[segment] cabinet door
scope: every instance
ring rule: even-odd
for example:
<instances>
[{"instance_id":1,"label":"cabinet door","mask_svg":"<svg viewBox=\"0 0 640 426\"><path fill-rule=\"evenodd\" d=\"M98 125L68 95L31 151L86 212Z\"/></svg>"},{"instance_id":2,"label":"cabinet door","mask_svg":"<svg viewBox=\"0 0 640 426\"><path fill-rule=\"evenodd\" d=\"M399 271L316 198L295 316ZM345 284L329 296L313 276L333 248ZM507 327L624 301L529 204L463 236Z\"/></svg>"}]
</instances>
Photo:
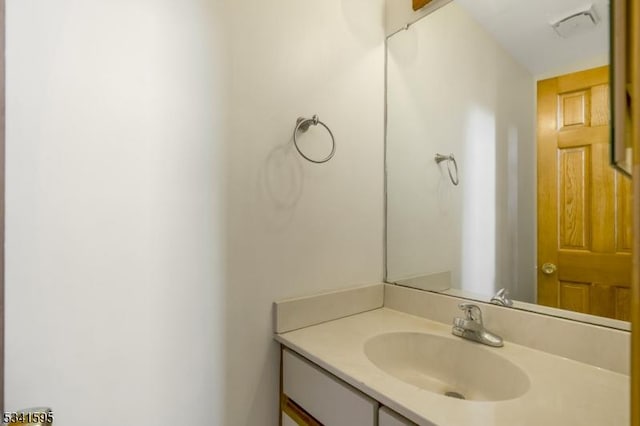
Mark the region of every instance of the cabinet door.
<instances>
[{"instance_id":1,"label":"cabinet door","mask_svg":"<svg viewBox=\"0 0 640 426\"><path fill-rule=\"evenodd\" d=\"M289 350L283 349L282 383L284 396L291 400L319 422L328 426L375 426L379 403L309 361Z\"/></svg>"},{"instance_id":2,"label":"cabinet door","mask_svg":"<svg viewBox=\"0 0 640 426\"><path fill-rule=\"evenodd\" d=\"M387 407L380 407L379 412L379 421L378 426L416 426L416 424L395 412L391 410Z\"/></svg>"}]
</instances>

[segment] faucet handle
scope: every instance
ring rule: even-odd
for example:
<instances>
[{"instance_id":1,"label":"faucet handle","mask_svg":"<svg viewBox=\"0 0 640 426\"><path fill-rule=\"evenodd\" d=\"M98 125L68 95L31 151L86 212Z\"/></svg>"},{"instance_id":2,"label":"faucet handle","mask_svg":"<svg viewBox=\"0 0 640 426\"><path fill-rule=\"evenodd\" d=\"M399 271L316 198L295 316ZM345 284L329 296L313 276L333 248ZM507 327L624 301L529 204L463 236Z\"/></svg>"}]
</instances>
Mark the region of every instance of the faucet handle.
<instances>
[{"instance_id":1,"label":"faucet handle","mask_svg":"<svg viewBox=\"0 0 640 426\"><path fill-rule=\"evenodd\" d=\"M480 324L483 324L482 313L480 309L477 305L469 303L462 303L457 306L465 313L465 319L469 320L474 321Z\"/></svg>"}]
</instances>

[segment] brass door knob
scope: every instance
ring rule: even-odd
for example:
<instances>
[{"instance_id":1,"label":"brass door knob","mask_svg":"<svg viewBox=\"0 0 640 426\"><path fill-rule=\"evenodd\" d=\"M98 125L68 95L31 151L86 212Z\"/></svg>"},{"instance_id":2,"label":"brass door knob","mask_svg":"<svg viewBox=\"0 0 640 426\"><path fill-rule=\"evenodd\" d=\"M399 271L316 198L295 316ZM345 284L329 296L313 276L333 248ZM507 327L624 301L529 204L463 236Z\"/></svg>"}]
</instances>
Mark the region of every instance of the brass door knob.
<instances>
[{"instance_id":1,"label":"brass door knob","mask_svg":"<svg viewBox=\"0 0 640 426\"><path fill-rule=\"evenodd\" d=\"M551 263L546 263L544 264L543 264L541 269L544 274L549 275L550 275L556 272L557 271L557 267L555 264Z\"/></svg>"}]
</instances>

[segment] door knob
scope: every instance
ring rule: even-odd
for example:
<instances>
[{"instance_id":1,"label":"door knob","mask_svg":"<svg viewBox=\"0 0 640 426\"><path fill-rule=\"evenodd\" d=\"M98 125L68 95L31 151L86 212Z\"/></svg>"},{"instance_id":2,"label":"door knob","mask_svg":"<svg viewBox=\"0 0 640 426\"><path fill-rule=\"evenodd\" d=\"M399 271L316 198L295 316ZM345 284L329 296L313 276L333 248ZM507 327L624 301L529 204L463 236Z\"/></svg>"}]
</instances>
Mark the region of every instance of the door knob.
<instances>
[{"instance_id":1,"label":"door knob","mask_svg":"<svg viewBox=\"0 0 640 426\"><path fill-rule=\"evenodd\" d=\"M555 264L551 263L544 263L541 268L543 273L547 275L550 275L557 271L557 267Z\"/></svg>"}]
</instances>

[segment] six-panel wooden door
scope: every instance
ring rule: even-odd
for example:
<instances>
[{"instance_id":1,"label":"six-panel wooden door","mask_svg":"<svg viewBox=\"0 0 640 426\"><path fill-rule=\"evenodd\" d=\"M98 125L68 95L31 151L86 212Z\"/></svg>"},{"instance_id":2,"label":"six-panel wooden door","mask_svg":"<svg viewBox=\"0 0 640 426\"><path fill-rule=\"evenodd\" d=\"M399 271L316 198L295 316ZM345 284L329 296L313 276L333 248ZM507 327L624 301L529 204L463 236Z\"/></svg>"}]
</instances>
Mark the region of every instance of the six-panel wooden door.
<instances>
[{"instance_id":1,"label":"six-panel wooden door","mask_svg":"<svg viewBox=\"0 0 640 426\"><path fill-rule=\"evenodd\" d=\"M610 167L609 136L609 72L607 66L538 81L538 303L549 306L629 321L630 305L632 221L631 180Z\"/></svg>"}]
</instances>

